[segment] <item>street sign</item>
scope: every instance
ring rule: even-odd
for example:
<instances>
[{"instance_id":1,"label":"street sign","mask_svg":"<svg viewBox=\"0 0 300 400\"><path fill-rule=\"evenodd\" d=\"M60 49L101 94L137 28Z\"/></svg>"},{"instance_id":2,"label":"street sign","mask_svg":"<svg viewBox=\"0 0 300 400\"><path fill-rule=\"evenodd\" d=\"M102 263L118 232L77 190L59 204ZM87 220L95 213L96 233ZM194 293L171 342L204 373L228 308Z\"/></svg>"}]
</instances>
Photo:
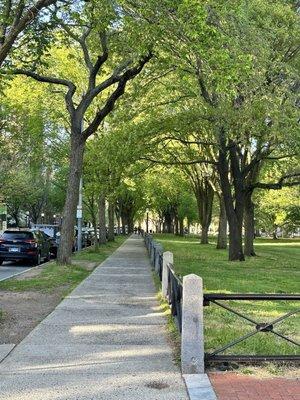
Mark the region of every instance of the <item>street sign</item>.
<instances>
[{"instance_id":1,"label":"street sign","mask_svg":"<svg viewBox=\"0 0 300 400\"><path fill-rule=\"evenodd\" d=\"M77 216L76 214L77 219L82 218L83 214L82 212L82 208L77 207Z\"/></svg>"}]
</instances>

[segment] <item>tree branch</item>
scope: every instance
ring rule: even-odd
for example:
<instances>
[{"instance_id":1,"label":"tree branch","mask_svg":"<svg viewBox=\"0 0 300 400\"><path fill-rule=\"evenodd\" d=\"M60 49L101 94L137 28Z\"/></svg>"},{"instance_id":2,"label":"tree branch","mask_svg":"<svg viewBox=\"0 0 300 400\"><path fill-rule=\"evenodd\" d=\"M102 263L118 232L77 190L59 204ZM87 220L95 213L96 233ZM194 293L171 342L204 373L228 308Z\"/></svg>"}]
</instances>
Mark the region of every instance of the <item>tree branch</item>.
<instances>
[{"instance_id":1,"label":"tree branch","mask_svg":"<svg viewBox=\"0 0 300 400\"><path fill-rule=\"evenodd\" d=\"M250 186L250 189L260 188L261 189L268 189L279 190L283 188L284 187L289 187L296 186L300 185L300 180L298 180L290 182L285 182L287 179L300 177L300 172L296 172L294 173L288 174L281 177L278 182L274 183L264 183L258 182Z\"/></svg>"},{"instance_id":2,"label":"tree branch","mask_svg":"<svg viewBox=\"0 0 300 400\"><path fill-rule=\"evenodd\" d=\"M39 0L32 6L23 14L24 8L24 1L20 0L18 4L15 17L10 30L4 39L2 39L3 43L0 47L0 66L2 65L18 36L37 16L40 11L45 8L57 2L57 0Z\"/></svg>"},{"instance_id":3,"label":"tree branch","mask_svg":"<svg viewBox=\"0 0 300 400\"><path fill-rule=\"evenodd\" d=\"M68 87L68 90L65 96L67 106L70 113L74 113L75 109L73 101L73 96L76 90L76 87L74 83L68 80L60 78L48 76L44 76L34 72L22 69L16 69L11 72L15 75L22 75L33 78L34 80L45 83L56 84Z\"/></svg>"},{"instance_id":4,"label":"tree branch","mask_svg":"<svg viewBox=\"0 0 300 400\"><path fill-rule=\"evenodd\" d=\"M181 143L186 145L193 144L207 146L216 146L219 145L215 142L209 142L197 140L194 141L186 140L179 138L171 136L166 136L162 139L165 140L173 140L178 141Z\"/></svg>"},{"instance_id":5,"label":"tree branch","mask_svg":"<svg viewBox=\"0 0 300 400\"><path fill-rule=\"evenodd\" d=\"M140 157L140 161L141 160L149 161L156 164L167 165L188 165L199 164L203 163L204 164L217 165L217 162L211 160L201 159L194 160L188 161L171 161L157 160L147 157Z\"/></svg>"},{"instance_id":6,"label":"tree branch","mask_svg":"<svg viewBox=\"0 0 300 400\"><path fill-rule=\"evenodd\" d=\"M101 84L96 88L97 94L92 96L93 98L104 89L110 86L114 83L118 83L117 88L113 92L108 98L103 108L98 111L94 119L88 127L83 133L84 141L95 132L98 128L101 123L104 119L113 109L117 100L124 94L126 85L128 81L132 79L141 72L145 65L145 64L149 62L153 55L150 53L142 58L137 66L131 68L127 70L120 76L115 76L113 75ZM101 91L99 88L99 86L104 87Z\"/></svg>"}]
</instances>

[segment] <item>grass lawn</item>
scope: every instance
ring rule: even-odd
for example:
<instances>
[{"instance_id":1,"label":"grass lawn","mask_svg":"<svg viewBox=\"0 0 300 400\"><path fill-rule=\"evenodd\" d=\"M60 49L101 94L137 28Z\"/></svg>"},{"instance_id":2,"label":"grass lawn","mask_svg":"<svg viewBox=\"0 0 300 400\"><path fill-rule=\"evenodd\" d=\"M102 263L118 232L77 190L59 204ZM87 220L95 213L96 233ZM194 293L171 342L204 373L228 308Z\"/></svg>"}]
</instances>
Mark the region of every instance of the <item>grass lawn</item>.
<instances>
[{"instance_id":1,"label":"grass lawn","mask_svg":"<svg viewBox=\"0 0 300 400\"><path fill-rule=\"evenodd\" d=\"M53 290L57 287L65 286L66 290L65 293L67 294L71 291L84 279L92 272L83 266L88 262L93 262L99 264L103 261L119 247L127 237L116 237L115 242L110 242L99 247L98 251L95 251L93 247L84 250L73 255L72 260L76 261L76 265L70 265L60 266L56 264L56 262L49 263L45 268L37 269L39 273L32 277L21 279L19 277L0 282L0 290L21 291L36 290L45 291L49 291ZM79 265L81 261L83 265Z\"/></svg>"},{"instance_id":2,"label":"grass lawn","mask_svg":"<svg viewBox=\"0 0 300 400\"><path fill-rule=\"evenodd\" d=\"M211 238L211 244L205 245L199 244L199 239L192 237L177 237L173 235L155 235L155 240L160 242L164 249L174 253L174 268L177 274L182 276L193 273L203 277L204 292L243 293L300 293L300 239L289 239L276 241L268 239L257 239L256 244L257 257L248 258L245 262L229 262L227 251L215 250L215 240ZM204 316L205 322L205 350L209 352L255 329L254 325L212 304L205 308ZM282 340L271 333L259 333L227 351L231 354L299 354L299 348ZM267 322L280 316L285 312L296 310L297 306L296 302L276 301L265 301L249 302L227 301L229 306L243 312L258 322ZM299 342L300 324L300 317L299 313L274 326L277 331Z\"/></svg>"}]
</instances>

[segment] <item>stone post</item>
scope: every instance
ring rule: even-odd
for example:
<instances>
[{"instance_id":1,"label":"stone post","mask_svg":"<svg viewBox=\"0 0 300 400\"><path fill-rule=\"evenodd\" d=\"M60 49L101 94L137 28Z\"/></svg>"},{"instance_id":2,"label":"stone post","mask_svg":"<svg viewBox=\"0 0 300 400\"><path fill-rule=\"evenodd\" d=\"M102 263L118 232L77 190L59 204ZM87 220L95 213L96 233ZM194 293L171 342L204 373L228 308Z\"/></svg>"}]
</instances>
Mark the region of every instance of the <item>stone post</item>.
<instances>
[{"instance_id":1,"label":"stone post","mask_svg":"<svg viewBox=\"0 0 300 400\"><path fill-rule=\"evenodd\" d=\"M163 252L163 249L161 244L156 244L155 248L156 248L155 254L154 267L155 270L158 275L159 273L159 262L160 254L164 253Z\"/></svg>"},{"instance_id":2,"label":"stone post","mask_svg":"<svg viewBox=\"0 0 300 400\"><path fill-rule=\"evenodd\" d=\"M167 297L168 279L168 273L167 266L170 264L174 265L173 264L173 253L168 251L167 251L163 253L163 263L162 282L162 294L165 299Z\"/></svg>"},{"instance_id":3,"label":"stone post","mask_svg":"<svg viewBox=\"0 0 300 400\"><path fill-rule=\"evenodd\" d=\"M181 365L183 374L204 374L204 344L203 321L203 291L202 278L194 274L184 276L183 281L182 319L181 353Z\"/></svg>"},{"instance_id":4,"label":"stone post","mask_svg":"<svg viewBox=\"0 0 300 400\"><path fill-rule=\"evenodd\" d=\"M152 269L154 269L155 254L155 250L156 244L153 240L150 243L150 260Z\"/></svg>"}]
</instances>

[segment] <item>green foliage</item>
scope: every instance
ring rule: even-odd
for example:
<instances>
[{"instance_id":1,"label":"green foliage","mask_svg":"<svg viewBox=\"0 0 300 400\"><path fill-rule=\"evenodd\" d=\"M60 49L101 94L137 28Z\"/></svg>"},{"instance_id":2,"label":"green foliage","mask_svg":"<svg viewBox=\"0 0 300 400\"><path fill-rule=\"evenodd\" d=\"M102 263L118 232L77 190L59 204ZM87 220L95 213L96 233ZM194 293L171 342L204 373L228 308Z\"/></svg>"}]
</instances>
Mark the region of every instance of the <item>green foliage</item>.
<instances>
[{"instance_id":1,"label":"green foliage","mask_svg":"<svg viewBox=\"0 0 300 400\"><path fill-rule=\"evenodd\" d=\"M287 233L292 233L295 229L295 228L300 226L300 191L298 186L293 188L284 188L279 191L275 191L273 190L261 192L257 195L258 200L257 217L257 226L270 233L274 231L276 227L281 227Z\"/></svg>"}]
</instances>

